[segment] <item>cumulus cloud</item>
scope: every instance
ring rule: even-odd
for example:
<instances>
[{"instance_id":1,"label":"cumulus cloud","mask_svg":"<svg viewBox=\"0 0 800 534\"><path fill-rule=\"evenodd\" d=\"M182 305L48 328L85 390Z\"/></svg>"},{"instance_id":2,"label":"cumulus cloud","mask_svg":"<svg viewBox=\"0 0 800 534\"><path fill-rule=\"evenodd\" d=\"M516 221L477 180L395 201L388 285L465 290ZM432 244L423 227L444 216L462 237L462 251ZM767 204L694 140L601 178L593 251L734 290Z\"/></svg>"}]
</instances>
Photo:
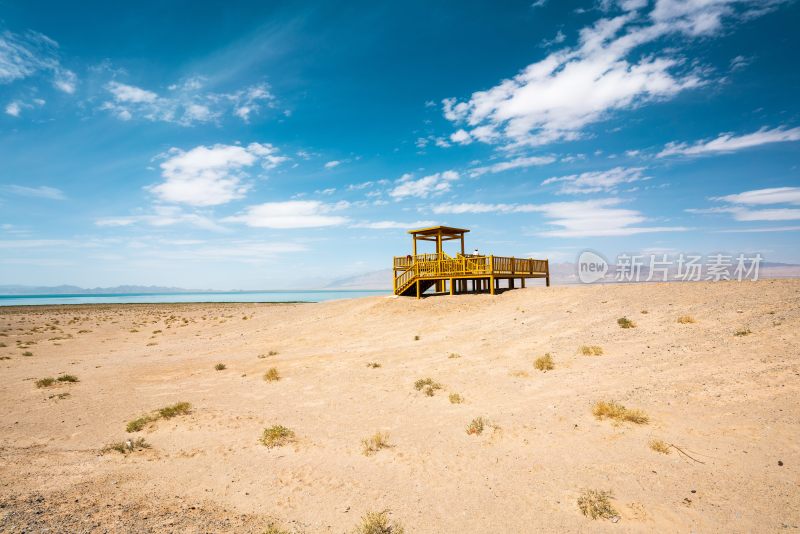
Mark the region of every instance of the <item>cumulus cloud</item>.
<instances>
[{"instance_id":1,"label":"cumulus cloud","mask_svg":"<svg viewBox=\"0 0 800 534\"><path fill-rule=\"evenodd\" d=\"M784 127L779 127L771 129L764 127L753 133L737 136L730 133L721 134L716 138L711 140L699 141L693 144L673 142L667 144L657 157L678 156L693 156L718 153L728 153L767 144L796 141L800 140L800 127L788 129Z\"/></svg>"},{"instance_id":2,"label":"cumulus cloud","mask_svg":"<svg viewBox=\"0 0 800 534\"><path fill-rule=\"evenodd\" d=\"M229 93L220 93L204 91L204 82L202 78L193 77L168 87L168 91L162 94L133 85L114 81L107 83L105 88L112 98L100 104L100 109L108 111L121 120L139 119L168 122L186 126L217 121L224 115L229 113L238 117L245 122L249 122L252 115L257 113L264 107L272 107L274 98L266 84L259 84Z\"/></svg>"},{"instance_id":3,"label":"cumulus cloud","mask_svg":"<svg viewBox=\"0 0 800 534\"><path fill-rule=\"evenodd\" d=\"M328 204L318 201L297 201L270 202L247 207L243 213L223 219L227 222L235 222L242 223L250 227L280 229L307 228L337 226L345 223L349 220L343 216L333 214L350 206L347 202Z\"/></svg>"},{"instance_id":4,"label":"cumulus cloud","mask_svg":"<svg viewBox=\"0 0 800 534\"><path fill-rule=\"evenodd\" d=\"M493 174L515 169L529 168L529 167L545 165L555 162L557 158L550 156L532 156L528 157L520 157L486 166L475 167L469 171L470 177L477 177L489 173Z\"/></svg>"},{"instance_id":5,"label":"cumulus cloud","mask_svg":"<svg viewBox=\"0 0 800 534\"><path fill-rule=\"evenodd\" d=\"M224 204L243 197L250 187L245 181L248 175L245 170L259 163L263 169L271 169L288 159L278 155L278 149L270 144L252 143L246 146L217 144L212 146L199 146L187 151L175 148L162 155L165 159L160 165L164 182L146 188L162 201L173 203L181 203L200 207Z\"/></svg>"},{"instance_id":6,"label":"cumulus cloud","mask_svg":"<svg viewBox=\"0 0 800 534\"><path fill-rule=\"evenodd\" d=\"M451 189L451 183L459 179L459 173L455 171L449 170L443 172L437 173L415 180L411 174L405 174L397 181L397 185L389 192L390 196L398 200L409 197L427 198L427 197L443 193Z\"/></svg>"},{"instance_id":7,"label":"cumulus cloud","mask_svg":"<svg viewBox=\"0 0 800 534\"><path fill-rule=\"evenodd\" d=\"M558 177L552 177L543 181L541 185L547 185L557 183L561 184L557 192L561 194L582 194L611 191L621 185L648 179L644 174L644 168L630 168L616 167L610 170L589 172Z\"/></svg>"},{"instance_id":8,"label":"cumulus cloud","mask_svg":"<svg viewBox=\"0 0 800 534\"><path fill-rule=\"evenodd\" d=\"M0 84L5 84L32 77L40 73L49 77L53 86L62 91L70 94L74 92L77 82L77 77L74 73L61 65L58 50L58 43L41 33L30 31L21 34L5 31L0 34Z\"/></svg>"},{"instance_id":9,"label":"cumulus cloud","mask_svg":"<svg viewBox=\"0 0 800 534\"><path fill-rule=\"evenodd\" d=\"M683 91L701 86L707 81L702 73L690 67L676 51L659 46L661 38L671 35L690 37L711 36L720 30L726 18L753 16L776 4L778 0L760 0L748 2L736 0L657 0L649 15L632 9L644 8L647 2L630 0L613 4L625 12L613 17L600 19L594 25L581 30L577 46L555 51L540 61L530 64L518 74L489 89L475 92L467 100L443 99L443 115L479 142L502 144L510 148L579 139L587 126L605 119L614 112L630 109L652 101L670 98ZM645 55L635 53L646 44L656 49Z\"/></svg>"},{"instance_id":10,"label":"cumulus cloud","mask_svg":"<svg viewBox=\"0 0 800 534\"><path fill-rule=\"evenodd\" d=\"M450 141L457 144L466 145L472 143L473 140L471 135L463 129L459 129L450 136Z\"/></svg>"},{"instance_id":11,"label":"cumulus cloud","mask_svg":"<svg viewBox=\"0 0 800 534\"><path fill-rule=\"evenodd\" d=\"M625 236L645 233L683 231L688 228L672 226L656 226L642 225L649 220L639 211L617 207L624 201L613 197L586 201L562 202L539 204L490 204L480 203L442 204L433 208L433 212L437 214L492 213L540 213L548 219L547 223L557 228L540 232L539 235L550 237L590 237Z\"/></svg>"}]
</instances>

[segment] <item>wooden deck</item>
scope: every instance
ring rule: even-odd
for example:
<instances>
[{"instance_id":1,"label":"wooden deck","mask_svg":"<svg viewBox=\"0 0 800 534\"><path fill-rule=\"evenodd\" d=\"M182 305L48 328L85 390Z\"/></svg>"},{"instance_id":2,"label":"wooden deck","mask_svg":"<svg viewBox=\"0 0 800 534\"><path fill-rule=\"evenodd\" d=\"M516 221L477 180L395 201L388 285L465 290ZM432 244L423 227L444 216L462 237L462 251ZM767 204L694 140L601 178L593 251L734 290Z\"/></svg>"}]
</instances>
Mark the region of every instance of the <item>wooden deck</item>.
<instances>
[{"instance_id":1,"label":"wooden deck","mask_svg":"<svg viewBox=\"0 0 800 534\"><path fill-rule=\"evenodd\" d=\"M494 295L500 280L508 280L509 287L514 287L516 278L520 280L521 287L525 287L525 280L529 278L544 278L548 287L550 283L549 264L548 260L480 255L458 254L453 258L445 253L424 254L395 257L393 265L394 273L394 291L396 295L420 296L429 288L435 286L438 293L447 292L451 294L473 291L487 291Z\"/></svg>"}]
</instances>

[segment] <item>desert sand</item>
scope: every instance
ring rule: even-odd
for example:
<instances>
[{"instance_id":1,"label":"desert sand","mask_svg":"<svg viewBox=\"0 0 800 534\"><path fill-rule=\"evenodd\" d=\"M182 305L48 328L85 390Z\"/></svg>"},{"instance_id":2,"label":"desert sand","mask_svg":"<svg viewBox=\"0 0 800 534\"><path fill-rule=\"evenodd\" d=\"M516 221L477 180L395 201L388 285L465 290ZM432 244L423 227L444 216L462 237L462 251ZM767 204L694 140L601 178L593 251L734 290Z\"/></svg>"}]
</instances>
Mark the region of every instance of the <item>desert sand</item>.
<instances>
[{"instance_id":1,"label":"desert sand","mask_svg":"<svg viewBox=\"0 0 800 534\"><path fill-rule=\"evenodd\" d=\"M421 299L378 297L313 304L210 304L0 308L0 532L256 532L352 532L366 512L388 510L386 517L409 533L568 532L774 532L800 529L800 281L794 280L743 282L537 287L491 295L444 296ZM614 515L592 520L576 504L585 490L609 491ZM592 415L598 401L614 401L647 415L647 423L617 422ZM129 421L179 402L191 403L190 413L146 422L138 432L125 431ZM266 447L260 440L265 428L283 424L295 437L283 446ZM102 449L111 443L142 438L151 446L126 453ZM361 440L386 432L389 446L365 455ZM39 379L67 374L79 380L36 387ZM535 369L534 361L549 352L555 367L546 372ZM468 424L480 416L486 421L482 434L467 434ZM415 381L429 377L442 388L416 390ZM602 347L602 355L582 355L583 345ZM662 440L667 453L651 449L654 440ZM622 316L636 323L634 328L620 328ZM272 367L281 379L263 379ZM450 394L459 394L464 402L451 403Z\"/></svg>"}]
</instances>

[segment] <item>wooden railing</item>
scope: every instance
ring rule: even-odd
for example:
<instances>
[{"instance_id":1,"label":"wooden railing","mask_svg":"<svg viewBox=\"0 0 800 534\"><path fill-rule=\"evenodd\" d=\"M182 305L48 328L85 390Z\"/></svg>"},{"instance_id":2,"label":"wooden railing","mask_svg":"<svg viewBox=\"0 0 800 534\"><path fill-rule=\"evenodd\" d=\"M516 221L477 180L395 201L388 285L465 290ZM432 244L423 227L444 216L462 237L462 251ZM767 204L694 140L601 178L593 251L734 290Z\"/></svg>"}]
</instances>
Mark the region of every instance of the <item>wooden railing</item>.
<instances>
[{"instance_id":1,"label":"wooden railing","mask_svg":"<svg viewBox=\"0 0 800 534\"><path fill-rule=\"evenodd\" d=\"M402 272L395 277L394 286L396 293L401 293L412 283L417 279L437 279L455 277L496 275L505 276L548 275L548 260L492 256L472 255L458 255L454 258L444 253L442 254L423 254L414 256L394 257L394 270Z\"/></svg>"}]
</instances>

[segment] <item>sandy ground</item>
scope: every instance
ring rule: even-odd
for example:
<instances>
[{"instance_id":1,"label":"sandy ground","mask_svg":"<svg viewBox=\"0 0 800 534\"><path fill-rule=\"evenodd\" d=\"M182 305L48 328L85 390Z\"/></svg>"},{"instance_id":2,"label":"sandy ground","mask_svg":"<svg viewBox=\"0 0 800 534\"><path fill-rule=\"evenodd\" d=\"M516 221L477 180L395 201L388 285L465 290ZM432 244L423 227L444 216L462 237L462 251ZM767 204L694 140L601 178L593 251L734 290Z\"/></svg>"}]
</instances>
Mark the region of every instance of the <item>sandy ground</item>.
<instances>
[{"instance_id":1,"label":"sandy ground","mask_svg":"<svg viewBox=\"0 0 800 534\"><path fill-rule=\"evenodd\" d=\"M379 297L317 304L222 304L86 306L0 309L0 407L0 532L263 532L271 523L288 532L350 532L365 512L384 510L409 533L526 532L780 532L800 529L800 281L780 281L534 288L499 294L412 299ZM580 513L576 500L586 489L610 490L619 518L591 520ZM648 414L648 424L615 423L592 416L594 403L611 399ZM179 401L191 402L191 414L151 422L140 432L126 433L127 421ZM270 449L258 441L265 427L281 423L295 432L295 442ZM128 454L100 451L106 444L142 437L153 447ZM388 432L390 447L366 456L361 441L379 431ZM413 388L415 380L430 377L444 386L431 397ZM80 381L37 388L36 379L73 373ZM550 352L556 368L544 374L533 367L535 358ZM467 425L478 416L489 422L481 435L467 435ZM603 356L584 356L577 351L581 345L601 345ZM655 438L676 446L663 455L648 447ZM282 378L269 383L262 377L273 366ZM632 318L636 328L619 328L617 318ZM461 405L449 402L451 392L464 396ZM696 323L678 324L681 315L692 315Z\"/></svg>"}]
</instances>

